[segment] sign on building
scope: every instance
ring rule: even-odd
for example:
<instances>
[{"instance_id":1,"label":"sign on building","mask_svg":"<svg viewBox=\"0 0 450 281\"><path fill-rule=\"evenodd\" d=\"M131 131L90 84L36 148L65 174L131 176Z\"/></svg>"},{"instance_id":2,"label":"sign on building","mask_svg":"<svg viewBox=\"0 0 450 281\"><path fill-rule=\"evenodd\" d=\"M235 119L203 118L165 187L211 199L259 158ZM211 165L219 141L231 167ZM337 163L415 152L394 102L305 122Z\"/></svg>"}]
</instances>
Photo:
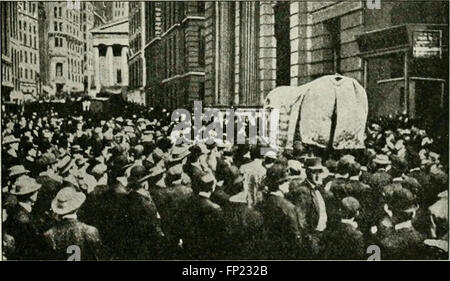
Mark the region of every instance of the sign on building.
<instances>
[{"instance_id":1,"label":"sign on building","mask_svg":"<svg viewBox=\"0 0 450 281\"><path fill-rule=\"evenodd\" d=\"M442 47L442 32L439 30L422 30L418 31L413 31L413 56L416 58L424 58L441 57L442 50L441 45Z\"/></svg>"}]
</instances>

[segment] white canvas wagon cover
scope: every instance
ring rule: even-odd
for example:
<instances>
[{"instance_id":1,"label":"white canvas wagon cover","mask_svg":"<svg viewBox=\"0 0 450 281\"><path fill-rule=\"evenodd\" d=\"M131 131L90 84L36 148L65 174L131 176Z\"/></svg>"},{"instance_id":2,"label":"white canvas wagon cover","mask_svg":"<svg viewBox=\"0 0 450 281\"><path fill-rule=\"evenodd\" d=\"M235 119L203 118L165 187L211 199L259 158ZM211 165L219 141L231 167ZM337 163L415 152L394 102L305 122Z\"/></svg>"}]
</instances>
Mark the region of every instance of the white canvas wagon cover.
<instances>
[{"instance_id":1,"label":"white canvas wagon cover","mask_svg":"<svg viewBox=\"0 0 450 281\"><path fill-rule=\"evenodd\" d=\"M335 112L336 122L332 144L333 149L357 149L364 148L364 134L368 111L368 105L366 91L355 79L339 75L327 75L304 85L297 87L285 86L274 89L266 96L264 107L267 109L271 108L280 110L279 133L279 140L283 146L292 147L296 130L302 143L324 148L328 147L332 133L332 117Z\"/></svg>"}]
</instances>

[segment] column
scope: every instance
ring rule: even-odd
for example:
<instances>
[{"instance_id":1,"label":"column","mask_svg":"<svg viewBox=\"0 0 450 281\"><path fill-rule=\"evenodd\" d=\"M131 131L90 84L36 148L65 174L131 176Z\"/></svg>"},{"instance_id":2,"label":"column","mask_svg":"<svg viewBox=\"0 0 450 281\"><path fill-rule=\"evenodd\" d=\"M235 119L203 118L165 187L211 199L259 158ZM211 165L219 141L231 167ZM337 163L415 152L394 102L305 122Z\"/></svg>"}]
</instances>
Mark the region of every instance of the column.
<instances>
[{"instance_id":1,"label":"column","mask_svg":"<svg viewBox=\"0 0 450 281\"><path fill-rule=\"evenodd\" d=\"M100 86L100 66L99 48L98 46L94 46L94 78L95 80L96 92L99 92L101 87Z\"/></svg>"},{"instance_id":2,"label":"column","mask_svg":"<svg viewBox=\"0 0 450 281\"><path fill-rule=\"evenodd\" d=\"M113 70L113 51L112 46L108 46L107 48L106 57L108 75L109 81L109 85L112 86L115 84L114 74Z\"/></svg>"},{"instance_id":3,"label":"column","mask_svg":"<svg viewBox=\"0 0 450 281\"><path fill-rule=\"evenodd\" d=\"M122 66L122 85L128 86L129 81L128 80L128 60L127 56L128 52L128 47L126 46L122 46L121 55L122 63L121 68Z\"/></svg>"}]
</instances>

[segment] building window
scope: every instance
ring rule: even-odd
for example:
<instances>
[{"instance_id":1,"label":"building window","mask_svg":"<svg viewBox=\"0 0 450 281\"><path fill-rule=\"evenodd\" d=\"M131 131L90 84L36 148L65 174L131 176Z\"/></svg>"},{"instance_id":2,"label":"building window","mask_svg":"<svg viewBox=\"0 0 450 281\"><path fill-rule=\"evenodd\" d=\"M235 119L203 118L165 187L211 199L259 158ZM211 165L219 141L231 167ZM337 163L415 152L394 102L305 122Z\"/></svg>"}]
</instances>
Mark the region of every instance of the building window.
<instances>
[{"instance_id":1,"label":"building window","mask_svg":"<svg viewBox=\"0 0 450 281\"><path fill-rule=\"evenodd\" d=\"M63 68L62 70L63 66L62 63L56 63L56 76L58 77L62 77L63 75Z\"/></svg>"},{"instance_id":2,"label":"building window","mask_svg":"<svg viewBox=\"0 0 450 281\"><path fill-rule=\"evenodd\" d=\"M290 28L289 24L290 6L289 2L278 2L274 9L275 11L275 27L276 49L276 63L277 67L276 74L276 86L290 85L290 57L291 53L290 44Z\"/></svg>"},{"instance_id":3,"label":"building window","mask_svg":"<svg viewBox=\"0 0 450 281\"><path fill-rule=\"evenodd\" d=\"M118 84L122 83L122 76L121 71L119 68L117 71L117 82Z\"/></svg>"},{"instance_id":4,"label":"building window","mask_svg":"<svg viewBox=\"0 0 450 281\"><path fill-rule=\"evenodd\" d=\"M28 69L25 69L25 79L28 79Z\"/></svg>"},{"instance_id":5,"label":"building window","mask_svg":"<svg viewBox=\"0 0 450 281\"><path fill-rule=\"evenodd\" d=\"M340 19L341 18L337 17L324 22L324 26L328 36L329 36L330 42L329 48L331 49L331 59L333 66L333 68L331 72L336 73L340 73L341 69L340 64L341 58L340 51L341 53L340 23Z\"/></svg>"}]
</instances>

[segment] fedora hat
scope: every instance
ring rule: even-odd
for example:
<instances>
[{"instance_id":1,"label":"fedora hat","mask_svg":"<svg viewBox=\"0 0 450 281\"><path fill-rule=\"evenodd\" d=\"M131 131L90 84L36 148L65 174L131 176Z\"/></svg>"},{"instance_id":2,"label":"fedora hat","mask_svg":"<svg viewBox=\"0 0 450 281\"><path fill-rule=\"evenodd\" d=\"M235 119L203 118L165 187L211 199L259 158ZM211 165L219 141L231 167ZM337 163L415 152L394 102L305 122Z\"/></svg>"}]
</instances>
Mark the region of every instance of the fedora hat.
<instances>
[{"instance_id":1,"label":"fedora hat","mask_svg":"<svg viewBox=\"0 0 450 281\"><path fill-rule=\"evenodd\" d=\"M148 178L157 176L165 172L167 170L161 165L156 165L156 166L150 169L150 175L149 173Z\"/></svg>"},{"instance_id":2,"label":"fedora hat","mask_svg":"<svg viewBox=\"0 0 450 281\"><path fill-rule=\"evenodd\" d=\"M375 163L381 165L390 165L391 163L391 161L390 161L388 156L383 154L377 154L374 160L372 161Z\"/></svg>"},{"instance_id":3,"label":"fedora hat","mask_svg":"<svg viewBox=\"0 0 450 281\"><path fill-rule=\"evenodd\" d=\"M23 165L16 165L9 168L9 177L17 176L19 175L28 174L30 171L26 169L25 168Z\"/></svg>"},{"instance_id":4,"label":"fedora hat","mask_svg":"<svg viewBox=\"0 0 450 281\"><path fill-rule=\"evenodd\" d=\"M131 168L130 173L129 182L135 182L140 183L148 179L150 176L149 171L143 166L139 165Z\"/></svg>"},{"instance_id":5,"label":"fedora hat","mask_svg":"<svg viewBox=\"0 0 450 281\"><path fill-rule=\"evenodd\" d=\"M10 189L10 194L17 195L25 195L33 193L37 191L41 188L41 184L37 183L35 179L27 176L23 177L20 177L13 185L11 191Z\"/></svg>"},{"instance_id":6,"label":"fedora hat","mask_svg":"<svg viewBox=\"0 0 450 281\"><path fill-rule=\"evenodd\" d=\"M51 208L54 213L60 215L64 215L69 214L79 209L86 199L86 195L81 192L77 192L74 188L70 187L65 187L58 192L56 196L53 200L51 204Z\"/></svg>"},{"instance_id":7,"label":"fedora hat","mask_svg":"<svg viewBox=\"0 0 450 281\"><path fill-rule=\"evenodd\" d=\"M310 157L305 159L305 165L307 169L312 170L321 170L323 171L325 167L323 166L321 162L321 158L317 157Z\"/></svg>"},{"instance_id":8,"label":"fedora hat","mask_svg":"<svg viewBox=\"0 0 450 281\"><path fill-rule=\"evenodd\" d=\"M173 148L168 160L170 162L174 162L179 161L185 158L190 153L187 147L181 146L176 146Z\"/></svg>"}]
</instances>

